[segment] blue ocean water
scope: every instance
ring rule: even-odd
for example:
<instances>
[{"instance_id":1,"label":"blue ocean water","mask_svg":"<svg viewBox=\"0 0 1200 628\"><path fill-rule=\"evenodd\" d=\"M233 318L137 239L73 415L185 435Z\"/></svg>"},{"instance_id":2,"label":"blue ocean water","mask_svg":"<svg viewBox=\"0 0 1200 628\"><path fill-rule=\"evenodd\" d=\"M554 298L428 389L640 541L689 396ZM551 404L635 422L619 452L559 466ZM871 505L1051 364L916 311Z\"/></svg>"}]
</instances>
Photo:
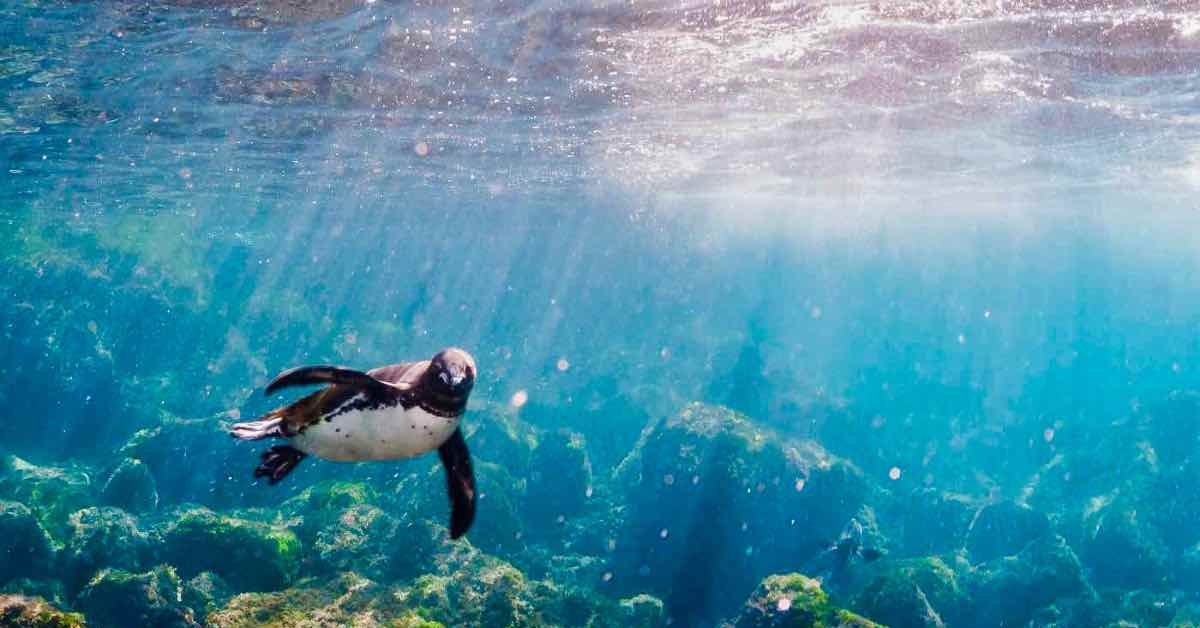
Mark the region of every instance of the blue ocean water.
<instances>
[{"instance_id":1,"label":"blue ocean water","mask_svg":"<svg viewBox=\"0 0 1200 628\"><path fill-rule=\"evenodd\" d=\"M81 613L89 625L250 625L793 626L857 624L804 610L814 599L889 626L1185 626L1200 622L1200 359L1200 205L1200 12L1189 2L398 2L388 0L85 2L20 1L0 3L0 451L0 551L0 590ZM261 390L281 370L306 363L367 367L427 358L447 345L471 350L480 372L463 425L477 465L481 510L466 542L445 539L447 507L436 459L350 465L309 460L274 488L250 478L263 443L234 443L223 430L279 405ZM232 558L197 563L191 552Z\"/></svg>"}]
</instances>

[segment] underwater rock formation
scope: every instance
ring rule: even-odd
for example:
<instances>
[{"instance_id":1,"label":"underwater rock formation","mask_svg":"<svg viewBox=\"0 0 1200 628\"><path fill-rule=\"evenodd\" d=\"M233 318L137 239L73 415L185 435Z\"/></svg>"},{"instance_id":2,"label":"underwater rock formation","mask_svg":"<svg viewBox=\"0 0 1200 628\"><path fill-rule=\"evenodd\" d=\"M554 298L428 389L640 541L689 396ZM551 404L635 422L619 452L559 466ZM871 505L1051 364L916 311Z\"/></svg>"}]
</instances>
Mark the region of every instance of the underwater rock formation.
<instances>
[{"instance_id":1,"label":"underwater rock formation","mask_svg":"<svg viewBox=\"0 0 1200 628\"><path fill-rule=\"evenodd\" d=\"M0 583L14 578L35 577L48 574L54 561L56 550L51 539L31 510L23 504L16 502L0 501Z\"/></svg>"},{"instance_id":2,"label":"underwater rock formation","mask_svg":"<svg viewBox=\"0 0 1200 628\"><path fill-rule=\"evenodd\" d=\"M0 594L0 626L7 628L86 628L82 614L64 612L51 605L42 598Z\"/></svg>"},{"instance_id":3,"label":"underwater rock formation","mask_svg":"<svg viewBox=\"0 0 1200 628\"><path fill-rule=\"evenodd\" d=\"M45 528L56 538L64 538L70 534L68 522L69 515L78 510L95 504L92 484L89 475L81 471L63 468L35 465L15 456L7 456L0 463L0 499L9 499L21 502L32 510Z\"/></svg>"},{"instance_id":4,"label":"underwater rock formation","mask_svg":"<svg viewBox=\"0 0 1200 628\"><path fill-rule=\"evenodd\" d=\"M733 621L723 624L723 628L882 628L882 626L856 614L833 606L817 581L802 575L793 573L784 575L772 575L763 580L746 602L741 614Z\"/></svg>"},{"instance_id":5,"label":"underwater rock formation","mask_svg":"<svg viewBox=\"0 0 1200 628\"><path fill-rule=\"evenodd\" d=\"M179 570L184 577L191 577L206 571L216 573L239 591L267 591L280 589L288 584L299 569L301 544L291 531L261 523L215 513L205 508L193 508L177 513L163 531L162 559Z\"/></svg>"},{"instance_id":6,"label":"underwater rock formation","mask_svg":"<svg viewBox=\"0 0 1200 628\"><path fill-rule=\"evenodd\" d=\"M208 614L216 611L223 607L235 593L231 587L217 575L210 572L203 572L184 583L181 601L186 606L192 610L197 621L204 623Z\"/></svg>"},{"instance_id":7,"label":"underwater rock formation","mask_svg":"<svg viewBox=\"0 0 1200 628\"><path fill-rule=\"evenodd\" d=\"M976 515L967 533L966 546L972 562L981 562L1015 554L1019 552L1035 539L1049 531L1050 527L1045 515L1025 505L1010 501L1002 501L984 506Z\"/></svg>"},{"instance_id":8,"label":"underwater rock formation","mask_svg":"<svg viewBox=\"0 0 1200 628\"><path fill-rule=\"evenodd\" d=\"M898 561L890 565L858 594L852 606L863 614L892 628L926 628L958 625L957 621L964 617L967 603L966 595L954 570L938 557Z\"/></svg>"},{"instance_id":9,"label":"underwater rock formation","mask_svg":"<svg viewBox=\"0 0 1200 628\"><path fill-rule=\"evenodd\" d=\"M893 521L903 527L897 543L910 555L927 556L956 551L961 548L977 509L968 497L950 493L934 488L917 488L906 497L897 499L890 511Z\"/></svg>"},{"instance_id":10,"label":"underwater rock formation","mask_svg":"<svg viewBox=\"0 0 1200 628\"><path fill-rule=\"evenodd\" d=\"M194 628L198 627L191 609L182 604L183 585L175 570L168 566L160 566L148 572L137 574L115 569L106 569L98 573L84 588L77 601L78 608L84 612L88 624L94 628L126 628L130 626L153 626L157 628Z\"/></svg>"},{"instance_id":11,"label":"underwater rock formation","mask_svg":"<svg viewBox=\"0 0 1200 628\"><path fill-rule=\"evenodd\" d=\"M120 509L108 507L92 507L73 513L69 519L72 533L64 549L62 557L66 571L64 575L72 591L76 590L89 580L95 572L107 567L136 572L151 564L153 542L149 535L139 529L135 519Z\"/></svg>"},{"instance_id":12,"label":"underwater rock formation","mask_svg":"<svg viewBox=\"0 0 1200 628\"><path fill-rule=\"evenodd\" d=\"M106 505L115 506L134 513L144 513L152 511L157 507L159 499L156 482L148 466L138 459L126 458L111 473L101 489L101 501Z\"/></svg>"},{"instance_id":13,"label":"underwater rock formation","mask_svg":"<svg viewBox=\"0 0 1200 628\"><path fill-rule=\"evenodd\" d=\"M831 455L814 442L792 442L727 408L694 403L649 429L618 469L615 478L626 498L622 531L616 540L614 579L620 587L645 588L665 598L670 616L686 624L700 617L718 617L736 607L765 575L791 570L821 551L824 539L836 538L843 525L859 510L871 489L854 465ZM697 578L696 574L722 574L721 579Z\"/></svg>"},{"instance_id":14,"label":"underwater rock formation","mask_svg":"<svg viewBox=\"0 0 1200 628\"><path fill-rule=\"evenodd\" d=\"M1078 558L1062 537L1055 535L1046 535L1029 545L1017 555L1001 558L978 566L972 571L970 588L972 604L969 612L975 626L1005 625L1009 626L1022 625L1032 619L1038 610L1053 603L1068 603L1075 598L1094 595L1084 577L1083 568Z\"/></svg>"}]
</instances>

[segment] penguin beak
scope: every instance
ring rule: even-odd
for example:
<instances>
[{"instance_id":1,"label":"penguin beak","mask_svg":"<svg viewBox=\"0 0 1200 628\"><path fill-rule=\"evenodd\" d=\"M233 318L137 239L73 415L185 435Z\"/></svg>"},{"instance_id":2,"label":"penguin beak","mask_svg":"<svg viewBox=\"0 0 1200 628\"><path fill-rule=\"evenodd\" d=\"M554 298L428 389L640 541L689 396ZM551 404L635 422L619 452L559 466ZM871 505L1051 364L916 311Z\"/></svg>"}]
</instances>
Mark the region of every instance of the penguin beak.
<instances>
[{"instance_id":1,"label":"penguin beak","mask_svg":"<svg viewBox=\"0 0 1200 628\"><path fill-rule=\"evenodd\" d=\"M451 383L453 386L457 386L462 383L465 378L465 372L461 371L459 372L452 373L451 378Z\"/></svg>"}]
</instances>

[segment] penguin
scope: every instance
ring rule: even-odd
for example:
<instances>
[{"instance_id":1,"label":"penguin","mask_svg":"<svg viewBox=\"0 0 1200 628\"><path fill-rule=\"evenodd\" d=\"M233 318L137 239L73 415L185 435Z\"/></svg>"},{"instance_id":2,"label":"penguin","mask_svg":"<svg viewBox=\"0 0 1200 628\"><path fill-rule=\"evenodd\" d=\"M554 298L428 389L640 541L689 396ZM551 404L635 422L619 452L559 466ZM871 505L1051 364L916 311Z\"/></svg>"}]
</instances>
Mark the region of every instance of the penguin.
<instances>
[{"instance_id":1,"label":"penguin","mask_svg":"<svg viewBox=\"0 0 1200 628\"><path fill-rule=\"evenodd\" d=\"M864 546L863 542L865 534L864 528L857 518L851 518L843 528L837 540L833 542L823 541L820 545L822 551L805 572L820 573L821 580L833 588L845 588L849 583L852 564L858 560L868 563L876 561L886 555L885 551L877 547Z\"/></svg>"},{"instance_id":2,"label":"penguin","mask_svg":"<svg viewBox=\"0 0 1200 628\"><path fill-rule=\"evenodd\" d=\"M253 478L266 477L271 486L279 482L309 455L333 461L360 461L416 458L436 449L445 469L451 509L450 535L453 540L465 535L474 520L477 496L469 452L459 425L477 374L476 363L470 354L459 348L445 348L428 360L383 366L365 372L337 366L303 366L284 371L265 387L267 396L289 387L323 384L327 386L288 405L271 411L253 421L234 424L228 431L238 440L282 439L288 443L272 446L261 454L261 463L254 471Z\"/></svg>"}]
</instances>

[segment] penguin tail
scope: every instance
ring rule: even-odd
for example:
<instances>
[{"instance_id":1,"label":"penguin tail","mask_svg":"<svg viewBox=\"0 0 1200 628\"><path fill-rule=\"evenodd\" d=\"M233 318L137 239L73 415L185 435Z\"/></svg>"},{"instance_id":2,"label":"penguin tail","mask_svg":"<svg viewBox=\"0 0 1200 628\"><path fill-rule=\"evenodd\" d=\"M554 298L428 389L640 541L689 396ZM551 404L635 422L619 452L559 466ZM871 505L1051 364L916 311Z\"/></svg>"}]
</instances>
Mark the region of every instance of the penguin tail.
<instances>
[{"instance_id":1,"label":"penguin tail","mask_svg":"<svg viewBox=\"0 0 1200 628\"><path fill-rule=\"evenodd\" d=\"M230 435L239 440L258 440L276 437L284 437L283 427L284 415L283 409L277 409L261 417L255 421L236 423L229 430Z\"/></svg>"},{"instance_id":2,"label":"penguin tail","mask_svg":"<svg viewBox=\"0 0 1200 628\"><path fill-rule=\"evenodd\" d=\"M254 471L254 478L267 477L270 485L274 485L289 473L305 458L306 454L288 445L276 445L267 450L261 455L262 462Z\"/></svg>"}]
</instances>

